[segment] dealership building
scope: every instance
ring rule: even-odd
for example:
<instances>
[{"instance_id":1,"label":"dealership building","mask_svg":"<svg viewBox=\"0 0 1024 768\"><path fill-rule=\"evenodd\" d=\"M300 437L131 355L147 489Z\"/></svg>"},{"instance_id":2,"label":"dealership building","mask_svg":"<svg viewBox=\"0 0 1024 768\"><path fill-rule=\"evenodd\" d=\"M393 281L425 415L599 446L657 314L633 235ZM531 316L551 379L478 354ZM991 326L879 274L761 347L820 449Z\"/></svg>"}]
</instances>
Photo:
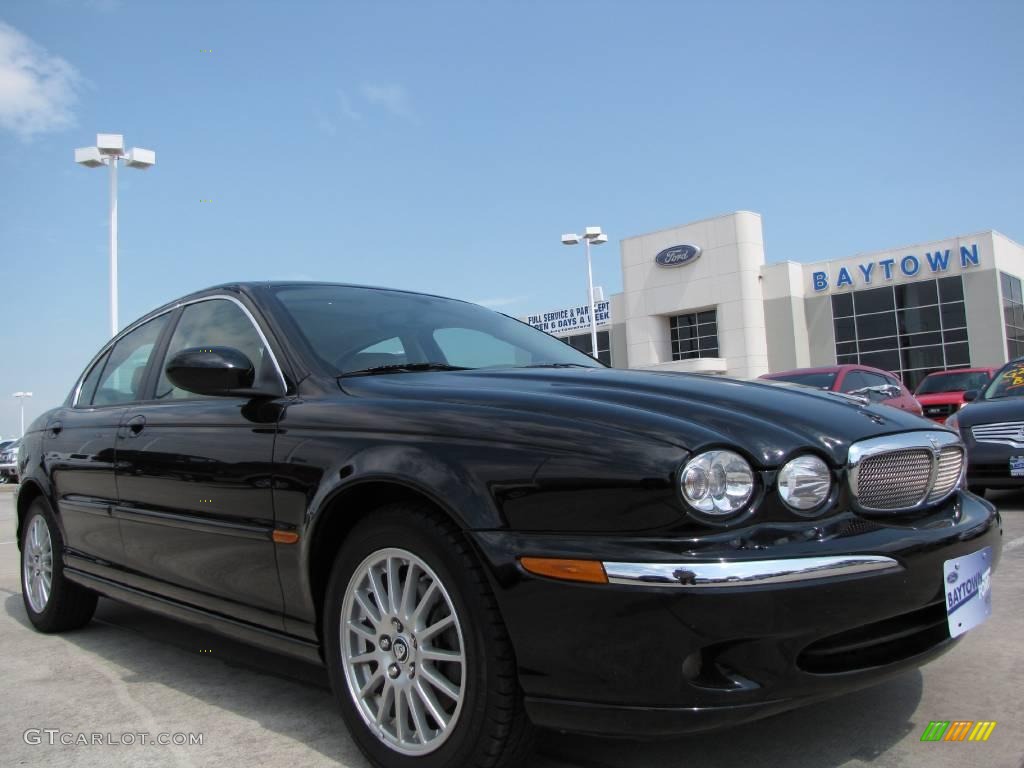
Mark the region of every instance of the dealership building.
<instances>
[{"instance_id":1,"label":"dealership building","mask_svg":"<svg viewBox=\"0 0 1024 768\"><path fill-rule=\"evenodd\" d=\"M992 230L878 252L812 263L766 262L761 215L738 212L621 240L622 292L597 302L598 357L616 367L695 372L747 378L792 368L857 363L893 371L912 389L930 371L969 366L997 366L1024 353L1024 246ZM586 302L529 315L521 319L591 353L589 310Z\"/></svg>"}]
</instances>

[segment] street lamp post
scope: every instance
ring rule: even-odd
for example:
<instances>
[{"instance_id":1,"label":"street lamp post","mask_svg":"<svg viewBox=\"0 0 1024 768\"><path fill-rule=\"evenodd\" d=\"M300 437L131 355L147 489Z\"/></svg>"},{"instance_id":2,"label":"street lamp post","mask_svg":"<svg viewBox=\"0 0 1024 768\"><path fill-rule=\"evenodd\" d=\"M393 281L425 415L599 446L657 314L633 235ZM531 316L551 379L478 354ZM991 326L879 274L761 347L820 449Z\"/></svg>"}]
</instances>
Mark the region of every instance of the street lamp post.
<instances>
[{"instance_id":1,"label":"street lamp post","mask_svg":"<svg viewBox=\"0 0 1024 768\"><path fill-rule=\"evenodd\" d=\"M21 427L20 436L23 437L25 432L24 415L24 402L25 398L32 397L33 392L17 392L13 393L13 397L18 398L20 402L20 419Z\"/></svg>"},{"instance_id":2,"label":"street lamp post","mask_svg":"<svg viewBox=\"0 0 1024 768\"><path fill-rule=\"evenodd\" d=\"M588 277L588 294L592 351L592 355L596 360L598 356L597 334L596 325L596 309L594 299L594 289L590 248L592 243L596 245L606 243L608 239L607 235L602 232L600 226L590 226L585 228L583 237L576 234L562 234L561 241L563 245L577 245L582 239L585 243Z\"/></svg>"},{"instance_id":3,"label":"street lamp post","mask_svg":"<svg viewBox=\"0 0 1024 768\"><path fill-rule=\"evenodd\" d=\"M119 134L97 134L97 142L95 146L75 149L75 162L86 167L93 168L107 165L110 169L110 310L111 336L116 335L118 328L118 304L117 300L118 286L117 229L118 223L117 200L117 168L119 159L128 167L144 170L149 168L155 164L155 151L134 147L125 153L123 136Z\"/></svg>"}]
</instances>

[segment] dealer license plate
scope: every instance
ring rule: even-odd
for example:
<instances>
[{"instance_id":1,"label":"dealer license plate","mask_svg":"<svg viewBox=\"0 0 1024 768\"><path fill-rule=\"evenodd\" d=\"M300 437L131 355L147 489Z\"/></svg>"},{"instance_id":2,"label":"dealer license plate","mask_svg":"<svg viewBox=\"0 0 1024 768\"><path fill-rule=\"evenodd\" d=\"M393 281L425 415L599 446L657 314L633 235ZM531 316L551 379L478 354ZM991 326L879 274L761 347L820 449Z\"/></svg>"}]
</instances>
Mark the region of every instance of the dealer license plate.
<instances>
[{"instance_id":1,"label":"dealer license plate","mask_svg":"<svg viewBox=\"0 0 1024 768\"><path fill-rule=\"evenodd\" d=\"M1009 471L1011 477L1024 477L1024 456L1011 456L1009 460Z\"/></svg>"},{"instance_id":2,"label":"dealer license plate","mask_svg":"<svg viewBox=\"0 0 1024 768\"><path fill-rule=\"evenodd\" d=\"M980 625L991 615L991 579L992 547L987 547L977 552L944 562L945 589L949 630L951 637L956 637Z\"/></svg>"}]
</instances>

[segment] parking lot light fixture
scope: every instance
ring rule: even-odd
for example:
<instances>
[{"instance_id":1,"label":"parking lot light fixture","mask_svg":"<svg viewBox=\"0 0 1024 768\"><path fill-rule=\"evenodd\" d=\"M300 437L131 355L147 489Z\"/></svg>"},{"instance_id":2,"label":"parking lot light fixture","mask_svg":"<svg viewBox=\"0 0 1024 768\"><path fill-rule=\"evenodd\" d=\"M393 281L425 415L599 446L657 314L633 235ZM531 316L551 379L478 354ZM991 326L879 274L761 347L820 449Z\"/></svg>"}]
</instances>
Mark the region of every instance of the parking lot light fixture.
<instances>
[{"instance_id":1,"label":"parking lot light fixture","mask_svg":"<svg viewBox=\"0 0 1024 768\"><path fill-rule=\"evenodd\" d=\"M117 254L117 168L119 159L128 167L144 170L155 165L155 151L134 147L126 152L122 134L97 134L96 146L75 149L75 162L85 167L93 168L105 165L110 168L110 312L111 336L116 335L119 326L117 297L118 289Z\"/></svg>"},{"instance_id":2,"label":"parking lot light fixture","mask_svg":"<svg viewBox=\"0 0 1024 768\"><path fill-rule=\"evenodd\" d=\"M598 352L596 322L596 310L594 298L594 290L592 270L592 263L590 250L591 244L599 245L608 242L608 237L602 231L600 226L587 226L582 237L576 234L562 234L561 241L563 245L577 245L581 240L585 241L588 278L588 292L592 353L593 358L598 359Z\"/></svg>"},{"instance_id":3,"label":"parking lot light fixture","mask_svg":"<svg viewBox=\"0 0 1024 768\"><path fill-rule=\"evenodd\" d=\"M13 393L13 397L18 398L20 402L20 424L21 428L19 436L24 437L25 428L24 419L24 402L25 398L30 398L34 394L31 392L20 391Z\"/></svg>"}]
</instances>

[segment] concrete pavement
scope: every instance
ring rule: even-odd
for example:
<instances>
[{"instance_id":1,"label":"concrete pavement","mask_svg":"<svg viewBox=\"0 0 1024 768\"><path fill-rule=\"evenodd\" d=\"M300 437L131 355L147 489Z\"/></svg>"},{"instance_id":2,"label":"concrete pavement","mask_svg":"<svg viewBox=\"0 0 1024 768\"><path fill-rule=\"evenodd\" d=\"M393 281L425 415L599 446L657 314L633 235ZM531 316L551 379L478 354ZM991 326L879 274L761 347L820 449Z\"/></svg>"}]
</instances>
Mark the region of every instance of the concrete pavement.
<instances>
[{"instance_id":1,"label":"concrete pavement","mask_svg":"<svg viewBox=\"0 0 1024 768\"><path fill-rule=\"evenodd\" d=\"M0 696L0 749L3 765L92 766L219 766L330 766L369 768L344 728L321 668L268 653L162 618L102 599L95 620L81 631L50 637L32 631L22 605L17 548L14 538L13 494L0 486ZM1024 607L1024 493L993 496L1003 510L1006 550L994 583L994 617L939 661L877 687L728 731L644 744L608 741L549 733L540 735L536 768L738 768L788 766L801 768L896 767L959 768L965 765L1019 768L1024 764ZM202 733L202 745L48 745L45 728L68 733ZM998 724L987 743L922 743L919 737L930 720L996 720ZM39 729L38 744L25 743L27 729Z\"/></svg>"}]
</instances>

